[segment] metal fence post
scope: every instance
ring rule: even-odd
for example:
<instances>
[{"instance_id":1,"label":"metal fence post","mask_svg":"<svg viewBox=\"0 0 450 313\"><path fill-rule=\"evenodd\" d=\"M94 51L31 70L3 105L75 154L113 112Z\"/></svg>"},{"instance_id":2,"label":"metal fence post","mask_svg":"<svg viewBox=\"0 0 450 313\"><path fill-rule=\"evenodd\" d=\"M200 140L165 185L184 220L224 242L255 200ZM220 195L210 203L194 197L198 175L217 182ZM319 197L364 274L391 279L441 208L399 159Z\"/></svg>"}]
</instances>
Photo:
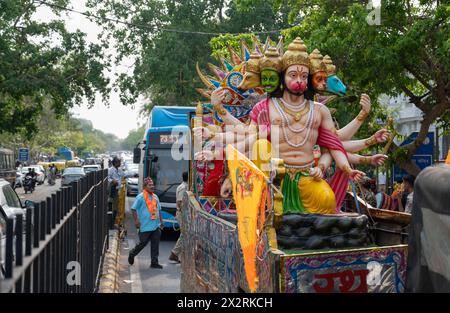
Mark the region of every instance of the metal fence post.
<instances>
[{"instance_id":1,"label":"metal fence post","mask_svg":"<svg viewBox=\"0 0 450 313\"><path fill-rule=\"evenodd\" d=\"M6 243L5 264L5 278L7 279L12 277L13 269L13 236L14 220L10 218L9 217L6 221Z\"/></svg>"},{"instance_id":2,"label":"metal fence post","mask_svg":"<svg viewBox=\"0 0 450 313\"><path fill-rule=\"evenodd\" d=\"M46 202L44 201L43 200L40 204L40 240L45 240L46 232Z\"/></svg>"},{"instance_id":3,"label":"metal fence post","mask_svg":"<svg viewBox=\"0 0 450 313\"><path fill-rule=\"evenodd\" d=\"M33 246L34 248L38 248L39 247L40 227L40 204L36 202L33 214L34 223L33 242L34 243Z\"/></svg>"},{"instance_id":4,"label":"metal fence post","mask_svg":"<svg viewBox=\"0 0 450 313\"><path fill-rule=\"evenodd\" d=\"M26 211L26 226L25 224L26 231L26 235L25 254L26 256L30 256L31 255L32 245L32 212L31 208L27 208Z\"/></svg>"},{"instance_id":5,"label":"metal fence post","mask_svg":"<svg viewBox=\"0 0 450 313\"><path fill-rule=\"evenodd\" d=\"M16 266L21 266L23 263L23 215L21 214L17 214L16 217L16 225L15 229L16 241L16 245L15 250L16 254L15 259L16 257Z\"/></svg>"}]
</instances>

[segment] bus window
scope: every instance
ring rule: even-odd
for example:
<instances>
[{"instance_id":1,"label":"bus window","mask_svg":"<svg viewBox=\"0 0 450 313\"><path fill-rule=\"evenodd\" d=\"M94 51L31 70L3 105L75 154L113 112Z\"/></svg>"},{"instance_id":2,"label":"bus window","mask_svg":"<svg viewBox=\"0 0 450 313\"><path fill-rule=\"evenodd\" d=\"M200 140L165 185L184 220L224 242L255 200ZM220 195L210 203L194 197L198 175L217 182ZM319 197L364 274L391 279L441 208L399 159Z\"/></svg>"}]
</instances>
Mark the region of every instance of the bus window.
<instances>
[{"instance_id":1,"label":"bus window","mask_svg":"<svg viewBox=\"0 0 450 313\"><path fill-rule=\"evenodd\" d=\"M155 187L155 192L162 202L175 202L176 193L176 189L182 182L182 173L188 170L189 162L185 160L179 161L173 159L170 149L154 149L150 152L155 155L153 162L148 162L151 164L150 171L150 177L153 179Z\"/></svg>"}]
</instances>

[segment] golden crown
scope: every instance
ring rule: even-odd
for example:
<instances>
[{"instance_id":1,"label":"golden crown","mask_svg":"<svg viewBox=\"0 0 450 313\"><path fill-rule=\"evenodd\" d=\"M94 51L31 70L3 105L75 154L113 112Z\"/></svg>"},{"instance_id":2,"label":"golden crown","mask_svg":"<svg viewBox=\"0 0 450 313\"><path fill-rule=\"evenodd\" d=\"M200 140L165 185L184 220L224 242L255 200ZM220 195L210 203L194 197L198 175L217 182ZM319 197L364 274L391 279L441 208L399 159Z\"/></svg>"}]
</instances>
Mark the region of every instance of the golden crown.
<instances>
[{"instance_id":1,"label":"golden crown","mask_svg":"<svg viewBox=\"0 0 450 313\"><path fill-rule=\"evenodd\" d=\"M249 61L248 59L246 66L246 71L249 72L256 73L260 73L260 63L262 56L255 51L250 55Z\"/></svg>"},{"instance_id":2,"label":"golden crown","mask_svg":"<svg viewBox=\"0 0 450 313\"><path fill-rule=\"evenodd\" d=\"M323 61L323 57L319 50L317 49L316 49L309 55L310 65L310 74L314 74L318 72L327 72L327 68L325 63Z\"/></svg>"},{"instance_id":3,"label":"golden crown","mask_svg":"<svg viewBox=\"0 0 450 313\"><path fill-rule=\"evenodd\" d=\"M326 55L323 58L323 63L325 64L326 68L326 69L328 76L331 76L336 74L336 66L334 65L332 60L330 56Z\"/></svg>"},{"instance_id":4,"label":"golden crown","mask_svg":"<svg viewBox=\"0 0 450 313\"><path fill-rule=\"evenodd\" d=\"M259 66L261 71L267 69L275 70L276 72L281 73L282 69L282 60L279 53L277 48L272 46L267 48L264 55L260 61L260 62Z\"/></svg>"},{"instance_id":5,"label":"golden crown","mask_svg":"<svg viewBox=\"0 0 450 313\"><path fill-rule=\"evenodd\" d=\"M287 50L282 57L283 64L282 68L284 72L289 66L294 65L302 65L310 67L309 57L307 52L307 48L303 41L298 36L294 41L290 43Z\"/></svg>"},{"instance_id":6,"label":"golden crown","mask_svg":"<svg viewBox=\"0 0 450 313\"><path fill-rule=\"evenodd\" d=\"M246 66L246 70L242 81L238 88L243 90L247 90L249 89L258 87L260 84L260 61L262 57L256 50L250 55L249 61L248 59Z\"/></svg>"}]
</instances>

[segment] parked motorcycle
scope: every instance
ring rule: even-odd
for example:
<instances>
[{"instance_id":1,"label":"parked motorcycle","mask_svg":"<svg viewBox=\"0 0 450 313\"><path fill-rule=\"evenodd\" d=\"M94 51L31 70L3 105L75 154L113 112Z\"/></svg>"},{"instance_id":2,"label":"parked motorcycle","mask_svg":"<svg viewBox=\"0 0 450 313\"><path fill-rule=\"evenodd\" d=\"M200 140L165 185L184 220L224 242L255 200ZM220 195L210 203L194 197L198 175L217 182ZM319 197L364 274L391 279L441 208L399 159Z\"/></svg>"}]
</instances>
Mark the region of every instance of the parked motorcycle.
<instances>
[{"instance_id":1,"label":"parked motorcycle","mask_svg":"<svg viewBox=\"0 0 450 313\"><path fill-rule=\"evenodd\" d=\"M28 175L24 178L23 185L25 193L26 194L28 192L32 193L34 191L36 182L36 179Z\"/></svg>"}]
</instances>

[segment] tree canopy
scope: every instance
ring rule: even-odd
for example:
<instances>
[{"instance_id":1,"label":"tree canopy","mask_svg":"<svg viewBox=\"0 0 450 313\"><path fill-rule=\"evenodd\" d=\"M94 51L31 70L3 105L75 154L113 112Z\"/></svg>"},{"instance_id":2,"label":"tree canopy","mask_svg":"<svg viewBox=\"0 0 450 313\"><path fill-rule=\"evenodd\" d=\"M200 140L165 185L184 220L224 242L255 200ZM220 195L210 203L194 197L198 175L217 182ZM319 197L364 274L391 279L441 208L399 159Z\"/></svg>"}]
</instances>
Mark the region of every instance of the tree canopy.
<instances>
[{"instance_id":1,"label":"tree canopy","mask_svg":"<svg viewBox=\"0 0 450 313\"><path fill-rule=\"evenodd\" d=\"M106 41L114 40L118 52L116 63L129 56L135 59L133 74L121 74L115 87L120 88L122 101L126 103L133 103L139 94L145 94L150 101L147 110L154 105L189 105L201 98L194 89L202 85L195 71L195 63L203 64L212 61L211 54L210 39L221 33L244 33L252 31L269 31L288 27L287 15L272 10L273 1L256 1L252 9L247 12L239 10L235 1L213 0L106 0L90 0L89 4L97 15L110 17L114 20L105 21L103 36ZM119 24L116 20L129 21L130 25Z\"/></svg>"},{"instance_id":2,"label":"tree canopy","mask_svg":"<svg viewBox=\"0 0 450 313\"><path fill-rule=\"evenodd\" d=\"M415 1L409 0L382 0L379 12L367 5L369 1L356 2L349 0L336 1L322 0L287 0L291 9L289 16L290 22L301 21L298 25L283 32L287 44L299 35L309 47L319 48L323 55L330 54L339 72L339 76L350 88L350 93L357 94L365 92L375 99L382 94L393 96L404 94L424 113L418 138L412 143L402 148L392 146L392 157L402 168L413 174L418 174L418 169L410 160L417 148L425 140L431 124L437 122L448 133L450 102L450 5L448 1L428 0ZM255 4L255 0L239 0L239 6L245 10ZM379 13L379 23L371 23L371 14ZM373 119L379 118L386 119L386 114L378 109L380 115L372 114ZM273 8L277 12L282 1L275 1ZM346 112L345 108L351 109L351 106L342 107L337 111Z\"/></svg>"},{"instance_id":3,"label":"tree canopy","mask_svg":"<svg viewBox=\"0 0 450 313\"><path fill-rule=\"evenodd\" d=\"M61 17L62 10L60 8L68 5L70 0L46 0L55 15L55 19L40 21L33 17L39 7L44 6L40 1L30 0L2 0L0 4L0 133L10 133L21 132L29 138L38 130L37 122L42 111L44 101L49 101L56 115L61 116L67 113L69 108L82 102L83 97L87 99L90 104L94 103L97 92L106 100L109 95L108 80L103 73L108 59L105 54L103 46L86 42L86 34L79 31L72 32L68 31Z\"/></svg>"}]
</instances>

